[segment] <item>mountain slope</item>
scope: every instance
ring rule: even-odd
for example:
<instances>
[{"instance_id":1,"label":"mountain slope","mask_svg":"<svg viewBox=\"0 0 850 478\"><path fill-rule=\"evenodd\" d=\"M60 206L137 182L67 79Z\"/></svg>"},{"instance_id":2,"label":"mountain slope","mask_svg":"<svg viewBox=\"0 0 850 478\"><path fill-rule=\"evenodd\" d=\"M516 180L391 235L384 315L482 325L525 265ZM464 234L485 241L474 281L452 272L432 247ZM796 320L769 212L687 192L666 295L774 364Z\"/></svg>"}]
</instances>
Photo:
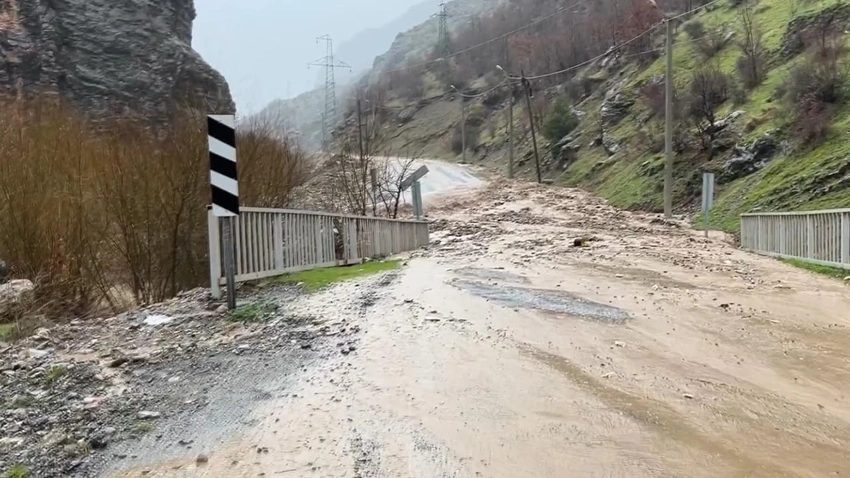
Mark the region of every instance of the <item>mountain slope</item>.
<instances>
[{"instance_id":1,"label":"mountain slope","mask_svg":"<svg viewBox=\"0 0 850 478\"><path fill-rule=\"evenodd\" d=\"M394 68L408 60L419 61L432 52L437 41L438 21L430 16L438 11L438 2L427 0L408 11L405 15L379 28L362 32L338 48L337 56L348 63L367 80L376 71ZM299 137L302 146L311 149L318 149L322 143L321 131L325 89L321 87L302 94L292 99L274 100L255 116L274 123ZM450 16L449 30L456 30L468 23L471 18L503 0L452 0L445 5ZM349 85L338 85L337 94L338 109L341 115L349 112L351 104L346 98L352 96L349 92L355 86Z\"/></svg>"},{"instance_id":2,"label":"mountain slope","mask_svg":"<svg viewBox=\"0 0 850 478\"><path fill-rule=\"evenodd\" d=\"M703 170L718 174L718 199L710 220L715 226L732 231L737 230L739 213L758 209L787 210L846 206L850 200L850 167L847 160L850 150L844 137L850 124L846 49L844 32L850 27L850 5L840 0L765 0L749 3L753 24L766 58L760 84L746 89L738 72L747 31L743 26L741 2L723 0L684 18L675 32L674 71L679 119L676 123L675 202L678 211L693 211L698 201ZM643 37L641 50L613 49L588 65L568 73L533 82L535 93L532 109L538 128L544 126L557 98L570 98L579 126L565 139L539 137L543 174L561 184L590 188L622 208L660 210L662 206L663 174L663 28ZM393 148L409 148L434 157L458 158L460 105L445 84L419 97L394 97L388 101L404 113L389 120L385 126ZM467 128L476 131L467 158L503 169L507 158L507 90L499 88L479 98L466 100ZM799 120L805 102L791 97L807 70L830 70L811 57L814 39L827 36L828 30L835 43L836 100L828 105L828 114L815 118L827 124L816 138L803 135L812 122ZM714 127L703 121L699 129L691 116L695 73L719 70L730 83L723 99L711 109ZM523 175L535 176L525 101L515 102L518 171ZM486 91L499 83L500 75L491 65L492 72L463 78L468 95ZM724 39L713 44L710 59L704 55L705 37ZM660 91L661 113L656 109Z\"/></svg>"}]
</instances>

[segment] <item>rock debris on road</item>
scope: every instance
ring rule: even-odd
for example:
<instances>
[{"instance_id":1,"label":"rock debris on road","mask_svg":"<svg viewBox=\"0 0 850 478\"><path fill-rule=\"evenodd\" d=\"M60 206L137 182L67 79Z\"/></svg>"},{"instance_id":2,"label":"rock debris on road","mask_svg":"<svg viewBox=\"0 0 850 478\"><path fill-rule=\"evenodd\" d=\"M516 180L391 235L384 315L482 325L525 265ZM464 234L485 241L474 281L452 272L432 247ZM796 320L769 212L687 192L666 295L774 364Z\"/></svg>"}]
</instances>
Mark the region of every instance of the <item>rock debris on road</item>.
<instances>
[{"instance_id":1,"label":"rock debris on road","mask_svg":"<svg viewBox=\"0 0 850 478\"><path fill-rule=\"evenodd\" d=\"M77 357L62 380L85 380L109 370L108 361L126 357L111 385L93 385L69 401L81 412L116 407L132 410L130 423L118 412L81 418L96 426L81 426L69 444L81 439L98 445L98 433L124 434L141 410L163 414L142 420L158 424L157 431L113 445L107 437L100 466L78 464L78 476L221 477L289 476L354 477L562 477L566 476L809 477L844 476L850 469L850 409L846 395L850 381L850 295L844 284L737 250L718 234L708 241L682 223L615 209L581 191L495 180L487 185L432 201L432 245L412 254L403 269L306 295L287 290L262 291L260 299L278 305L267 323L241 326L236 335L210 310L217 304L199 305L204 319L182 319L153 328L139 324L144 317L114 319L119 342L143 333L156 337L113 354L106 330L91 348L94 363ZM83 351L40 346L35 338L9 352L22 364L4 371L27 377L2 399L57 403L66 391L53 391L45 381L51 366ZM33 430L11 436L43 444L48 428L31 424L44 409L26 403L6 410L2 420ZM30 446L4 439L6 464ZM187 409L170 399L169 391L197 401ZM123 384L129 401L109 401ZM215 410L237 406L235 417ZM216 426L217 417L227 417L232 426ZM137 392L146 380L155 392ZM161 336L171 329L186 340ZM237 398L246 387L253 390L249 398ZM151 352L149 346L158 344L169 351ZM251 375L250 379L227 381L235 375ZM225 359L211 366L209 354ZM191 378L197 365L201 380ZM172 317L173 311L151 311Z\"/></svg>"}]
</instances>

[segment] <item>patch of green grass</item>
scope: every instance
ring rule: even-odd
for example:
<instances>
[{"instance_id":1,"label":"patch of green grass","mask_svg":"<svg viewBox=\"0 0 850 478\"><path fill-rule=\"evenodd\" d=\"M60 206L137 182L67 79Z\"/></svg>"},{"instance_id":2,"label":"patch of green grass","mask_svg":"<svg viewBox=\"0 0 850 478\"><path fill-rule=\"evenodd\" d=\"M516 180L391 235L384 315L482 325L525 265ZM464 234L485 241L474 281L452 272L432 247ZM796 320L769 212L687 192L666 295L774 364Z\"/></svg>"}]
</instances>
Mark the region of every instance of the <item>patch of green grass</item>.
<instances>
[{"instance_id":1,"label":"patch of green grass","mask_svg":"<svg viewBox=\"0 0 850 478\"><path fill-rule=\"evenodd\" d=\"M792 259L781 259L782 262L798 268L805 269L818 274L841 280L843 280L850 275L850 270L815 264L797 259Z\"/></svg>"},{"instance_id":2,"label":"patch of green grass","mask_svg":"<svg viewBox=\"0 0 850 478\"><path fill-rule=\"evenodd\" d=\"M9 341L13 340L15 336L17 331L17 326L13 323L5 323L0 325L0 341Z\"/></svg>"},{"instance_id":3,"label":"patch of green grass","mask_svg":"<svg viewBox=\"0 0 850 478\"><path fill-rule=\"evenodd\" d=\"M25 394L17 396L10 402L10 408L27 408L34 403L34 399L31 395Z\"/></svg>"},{"instance_id":4,"label":"patch of green grass","mask_svg":"<svg viewBox=\"0 0 850 478\"><path fill-rule=\"evenodd\" d=\"M66 374L68 370L64 366L60 365L53 365L48 369L47 374L47 379L49 383L54 383Z\"/></svg>"},{"instance_id":5,"label":"patch of green grass","mask_svg":"<svg viewBox=\"0 0 850 478\"><path fill-rule=\"evenodd\" d=\"M288 284L302 284L307 290L314 291L321 289L335 283L399 268L400 264L400 260L388 260L384 261L367 262L362 264L347 266L317 269L284 275L274 279L274 282Z\"/></svg>"},{"instance_id":6,"label":"patch of green grass","mask_svg":"<svg viewBox=\"0 0 850 478\"><path fill-rule=\"evenodd\" d=\"M134 427L137 432L144 434L152 432L155 428L155 424L151 422L147 421L139 421L135 423Z\"/></svg>"},{"instance_id":7,"label":"patch of green grass","mask_svg":"<svg viewBox=\"0 0 850 478\"><path fill-rule=\"evenodd\" d=\"M253 323L262 322L266 320L277 311L278 308L276 304L265 302L257 302L239 307L231 312L229 318L231 322Z\"/></svg>"},{"instance_id":8,"label":"patch of green grass","mask_svg":"<svg viewBox=\"0 0 850 478\"><path fill-rule=\"evenodd\" d=\"M3 476L6 478L26 478L30 476L30 473L28 468L20 464L16 464L11 467Z\"/></svg>"}]
</instances>

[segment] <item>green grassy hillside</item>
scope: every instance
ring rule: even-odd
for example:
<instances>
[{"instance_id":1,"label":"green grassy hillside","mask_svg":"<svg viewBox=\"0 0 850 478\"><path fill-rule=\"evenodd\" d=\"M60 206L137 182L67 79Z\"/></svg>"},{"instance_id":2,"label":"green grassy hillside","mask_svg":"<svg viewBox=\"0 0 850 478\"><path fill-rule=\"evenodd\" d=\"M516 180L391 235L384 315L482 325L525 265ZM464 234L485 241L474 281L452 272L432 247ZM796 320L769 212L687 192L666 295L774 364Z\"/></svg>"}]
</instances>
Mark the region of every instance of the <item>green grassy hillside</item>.
<instances>
[{"instance_id":1,"label":"green grassy hillside","mask_svg":"<svg viewBox=\"0 0 850 478\"><path fill-rule=\"evenodd\" d=\"M804 55L787 53L788 29L813 24L828 16L844 31L850 27L850 5L844 0L758 0L753 8L754 20L769 58L764 82L726 102L717 109L718 119L737 111L741 115L730 124L728 144L710 160L692 152L677 153L675 172L675 205L682 213L696 210L703 171L721 172L737 146L747 146L770 132L782 148L760 171L718 185L718 198L710 220L716 227L735 232L740 213L755 210L794 210L850 206L849 140L844 138L850 125L850 105L841 103L832 117L829 133L818 145L805 144L790 134L791 120L787 101L781 94L794 68L804 60ZM618 207L659 211L662 207L663 149L663 116L653 115L641 95L641 88L653 79L663 78L665 59L659 53L654 61L639 63L624 57L613 65L597 62L580 71L569 83L582 82L593 85L592 93L573 104L582 120L574 133L575 157L566 163L553 158L546 138L541 139L545 175L564 185L584 187L597 192ZM727 37L727 43L709 60L732 77L742 50L737 45L743 34L738 7L731 2L723 1L691 17L676 28L674 54L676 91L686 91L693 72L706 61L697 53L695 40L687 32L689 23L699 22L708 34ZM459 99L445 92L441 97L438 87L427 101L407 104L415 113L406 120L387 128L394 148L411 148L423 154L453 159L459 157L451 142L460 117ZM503 169L507 156L506 92L499 92L466 102L478 135L476 147L468 153L469 159ZM619 143L619 150L613 155L599 144L602 105L614 92L629 96L635 100L624 119L604 128L606 138ZM514 112L517 126L517 153L520 174L532 177L531 146L524 103L518 102ZM482 91L499 80L495 73L468 83L472 91ZM568 88L567 83L549 87L535 96L552 99ZM652 44L656 50L663 46L663 30L653 33ZM683 123L677 128L691 128Z\"/></svg>"}]
</instances>

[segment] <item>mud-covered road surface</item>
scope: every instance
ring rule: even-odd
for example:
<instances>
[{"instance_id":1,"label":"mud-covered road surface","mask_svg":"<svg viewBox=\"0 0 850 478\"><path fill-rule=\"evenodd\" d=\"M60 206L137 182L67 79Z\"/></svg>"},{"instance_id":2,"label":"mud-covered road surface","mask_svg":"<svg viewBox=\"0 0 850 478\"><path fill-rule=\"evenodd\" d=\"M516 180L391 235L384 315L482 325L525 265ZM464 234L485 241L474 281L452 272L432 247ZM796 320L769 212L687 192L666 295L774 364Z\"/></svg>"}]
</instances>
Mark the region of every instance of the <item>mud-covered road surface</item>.
<instances>
[{"instance_id":1,"label":"mud-covered road surface","mask_svg":"<svg viewBox=\"0 0 850 478\"><path fill-rule=\"evenodd\" d=\"M359 327L355 351L324 354L247 411L243 427L215 445L174 452L169 459L115 468L106 477L201 477L825 477L850 475L850 294L842 283L736 250L718 235L710 239L652 216L620 212L583 192L496 181L482 188L445 198L428 212L434 219L431 248L414 254L400 271L293 300L288 307ZM364 305L340 308L340 303L361 301ZM588 238L583 248L573 246L578 237Z\"/></svg>"}]
</instances>

